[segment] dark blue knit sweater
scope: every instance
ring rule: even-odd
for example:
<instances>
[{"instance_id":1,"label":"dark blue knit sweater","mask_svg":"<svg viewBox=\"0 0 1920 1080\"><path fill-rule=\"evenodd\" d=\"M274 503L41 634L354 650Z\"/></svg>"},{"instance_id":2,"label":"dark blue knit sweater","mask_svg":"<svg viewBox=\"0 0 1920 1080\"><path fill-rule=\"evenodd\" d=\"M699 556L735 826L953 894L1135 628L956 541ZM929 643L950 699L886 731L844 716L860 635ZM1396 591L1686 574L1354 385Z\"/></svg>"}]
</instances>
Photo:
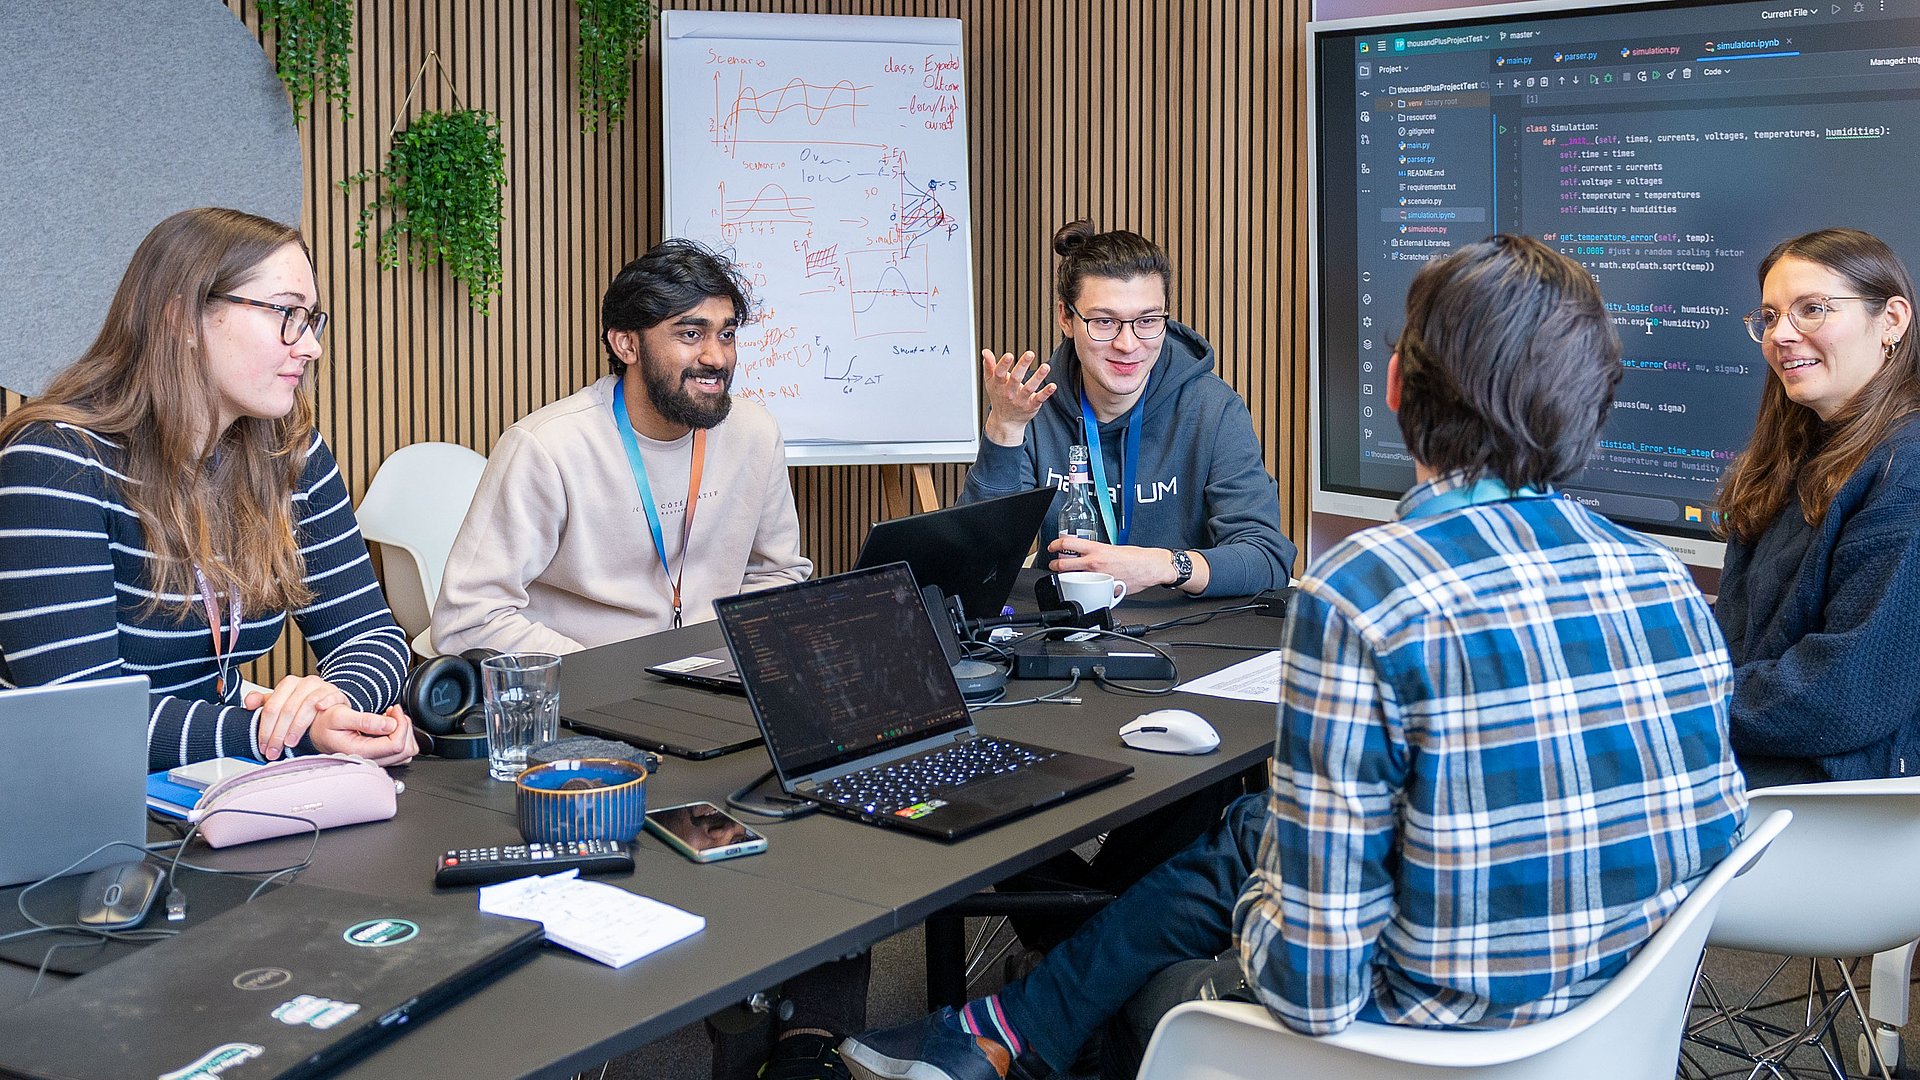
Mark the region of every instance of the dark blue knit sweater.
<instances>
[{"instance_id":1,"label":"dark blue knit sweater","mask_svg":"<svg viewBox=\"0 0 1920 1080\"><path fill-rule=\"evenodd\" d=\"M1743 764L1774 772L1806 765L1806 778L1845 780L1920 774L1920 424L1920 417L1900 424L1843 486L1819 526L1807 526L1796 498L1753 544L1730 542L1716 611L1737 671L1731 725L1732 743Z\"/></svg>"}]
</instances>

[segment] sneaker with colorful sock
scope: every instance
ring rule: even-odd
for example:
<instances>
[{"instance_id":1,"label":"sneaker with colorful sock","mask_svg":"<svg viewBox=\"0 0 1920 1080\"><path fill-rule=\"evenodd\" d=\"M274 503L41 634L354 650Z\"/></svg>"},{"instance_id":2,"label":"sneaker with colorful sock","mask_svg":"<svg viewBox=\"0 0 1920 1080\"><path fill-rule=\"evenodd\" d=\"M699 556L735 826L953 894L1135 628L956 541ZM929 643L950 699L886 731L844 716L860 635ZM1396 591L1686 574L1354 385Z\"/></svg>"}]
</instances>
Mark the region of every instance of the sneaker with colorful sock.
<instances>
[{"instance_id":1,"label":"sneaker with colorful sock","mask_svg":"<svg viewBox=\"0 0 1920 1080\"><path fill-rule=\"evenodd\" d=\"M963 1012L945 1006L921 1020L848 1038L840 1045L840 1054L858 1080L1005 1080L1014 1057L1005 1041L970 1029L963 1020Z\"/></svg>"},{"instance_id":2,"label":"sneaker with colorful sock","mask_svg":"<svg viewBox=\"0 0 1920 1080\"><path fill-rule=\"evenodd\" d=\"M760 1080L851 1080L852 1075L836 1047L837 1038L823 1029L801 1029L784 1033L775 1044L769 1059L759 1072Z\"/></svg>"}]
</instances>

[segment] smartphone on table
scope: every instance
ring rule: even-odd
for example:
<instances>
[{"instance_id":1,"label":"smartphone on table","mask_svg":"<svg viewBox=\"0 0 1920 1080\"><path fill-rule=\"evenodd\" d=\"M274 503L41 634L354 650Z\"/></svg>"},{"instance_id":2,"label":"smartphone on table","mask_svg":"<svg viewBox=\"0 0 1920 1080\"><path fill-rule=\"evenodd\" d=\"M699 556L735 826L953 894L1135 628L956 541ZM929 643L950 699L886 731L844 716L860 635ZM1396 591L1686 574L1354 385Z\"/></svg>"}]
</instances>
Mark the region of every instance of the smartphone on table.
<instances>
[{"instance_id":1,"label":"smartphone on table","mask_svg":"<svg viewBox=\"0 0 1920 1080\"><path fill-rule=\"evenodd\" d=\"M220 757L173 768L168 771L168 779L174 783L199 790L204 790L232 777L244 774L264 767L264 763L237 757Z\"/></svg>"},{"instance_id":2,"label":"smartphone on table","mask_svg":"<svg viewBox=\"0 0 1920 1080\"><path fill-rule=\"evenodd\" d=\"M767 839L710 802L695 802L649 810L645 820L646 829L695 862L711 862L766 851Z\"/></svg>"}]
</instances>

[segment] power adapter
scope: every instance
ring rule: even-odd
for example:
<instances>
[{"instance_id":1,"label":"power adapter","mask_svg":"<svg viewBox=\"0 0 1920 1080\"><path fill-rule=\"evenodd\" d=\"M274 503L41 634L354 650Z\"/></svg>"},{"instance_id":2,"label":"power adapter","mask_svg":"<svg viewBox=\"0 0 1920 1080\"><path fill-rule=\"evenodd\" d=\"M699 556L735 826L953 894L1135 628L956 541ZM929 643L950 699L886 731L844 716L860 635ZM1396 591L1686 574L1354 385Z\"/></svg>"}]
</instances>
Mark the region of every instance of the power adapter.
<instances>
[{"instance_id":1,"label":"power adapter","mask_svg":"<svg viewBox=\"0 0 1920 1080\"><path fill-rule=\"evenodd\" d=\"M1296 591L1294 585L1282 588L1265 590L1253 597L1250 602L1256 606L1257 614L1268 617L1283 618L1287 615L1290 602Z\"/></svg>"}]
</instances>

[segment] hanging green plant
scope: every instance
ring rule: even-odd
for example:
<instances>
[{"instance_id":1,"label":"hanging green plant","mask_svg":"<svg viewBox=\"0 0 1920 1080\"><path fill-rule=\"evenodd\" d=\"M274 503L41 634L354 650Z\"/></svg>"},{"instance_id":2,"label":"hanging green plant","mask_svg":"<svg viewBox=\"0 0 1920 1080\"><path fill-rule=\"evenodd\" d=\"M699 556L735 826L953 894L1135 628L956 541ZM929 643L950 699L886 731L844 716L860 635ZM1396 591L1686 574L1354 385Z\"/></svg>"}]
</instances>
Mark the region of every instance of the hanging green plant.
<instances>
[{"instance_id":1,"label":"hanging green plant","mask_svg":"<svg viewBox=\"0 0 1920 1080\"><path fill-rule=\"evenodd\" d=\"M396 214L381 232L378 245L380 266L390 269L398 265L403 250L414 264L439 259L468 290L470 306L483 313L488 312L501 284L500 238L505 156L495 117L478 109L427 113L394 137L384 165L378 172L363 172L340 182L341 189L379 177L385 188L358 218L355 247L364 247L372 218L383 208Z\"/></svg>"},{"instance_id":2,"label":"hanging green plant","mask_svg":"<svg viewBox=\"0 0 1920 1080\"><path fill-rule=\"evenodd\" d=\"M586 130L595 130L603 118L610 127L623 119L631 92L631 79L634 58L651 25L654 9L653 0L577 0L580 15L578 60L580 107Z\"/></svg>"},{"instance_id":3,"label":"hanging green plant","mask_svg":"<svg viewBox=\"0 0 1920 1080\"><path fill-rule=\"evenodd\" d=\"M303 118L303 106L321 92L341 106L343 117L352 115L345 109L349 98L349 67L353 30L354 0L258 0L263 28L273 29L276 73L290 93L296 124Z\"/></svg>"}]
</instances>

